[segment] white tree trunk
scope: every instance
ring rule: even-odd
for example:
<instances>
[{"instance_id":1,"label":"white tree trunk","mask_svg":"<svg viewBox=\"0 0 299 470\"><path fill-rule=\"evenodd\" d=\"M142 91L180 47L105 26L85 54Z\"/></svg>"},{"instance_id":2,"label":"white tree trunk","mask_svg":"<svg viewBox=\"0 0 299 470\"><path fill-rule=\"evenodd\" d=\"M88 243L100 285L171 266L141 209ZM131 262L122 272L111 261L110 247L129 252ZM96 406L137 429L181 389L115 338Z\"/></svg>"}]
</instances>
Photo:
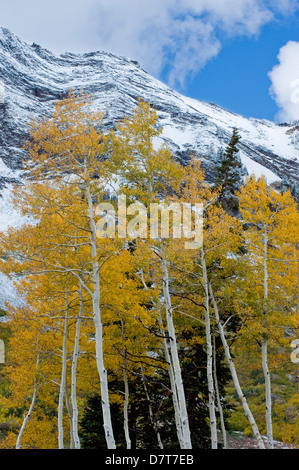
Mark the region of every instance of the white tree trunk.
<instances>
[{"instance_id":1,"label":"white tree trunk","mask_svg":"<svg viewBox=\"0 0 299 470\"><path fill-rule=\"evenodd\" d=\"M165 330L164 330L162 318L160 313L159 319L160 323L160 331L163 336L163 345L165 357L165 360L167 364L168 372L172 394L173 405L174 407L175 420L177 435L180 447L182 448L183 443L182 434L182 426L180 414L178 397L177 390L175 383L173 367L169 351L170 346L169 346L166 338L165 337Z\"/></svg>"},{"instance_id":2,"label":"white tree trunk","mask_svg":"<svg viewBox=\"0 0 299 470\"><path fill-rule=\"evenodd\" d=\"M211 285L209 285L209 290L210 294L213 304L215 316L217 324L221 339L224 349L226 358L228 362L230 370L236 391L240 400L245 414L251 426L254 435L257 441L258 445L260 449L265 449L265 445L261 436L254 418L249 407L245 396L242 391L238 378L235 366L232 358L230 353L230 349L226 339L224 328L221 323L219 314L217 304L214 297L213 292Z\"/></svg>"},{"instance_id":3,"label":"white tree trunk","mask_svg":"<svg viewBox=\"0 0 299 470\"><path fill-rule=\"evenodd\" d=\"M65 389L65 402L68 414L70 429L70 449L74 449L75 448L74 446L73 427L73 413L71 401L69 396L67 386Z\"/></svg>"},{"instance_id":4,"label":"white tree trunk","mask_svg":"<svg viewBox=\"0 0 299 470\"><path fill-rule=\"evenodd\" d=\"M268 346L267 335L264 335L263 339L262 348L262 364L264 376L265 384L265 391L266 413L267 440L269 449L274 449L273 435L272 418L272 409L271 386L271 381L270 372L268 366ZM264 280L264 299L266 304L268 297L268 238L267 229L264 225L264 258L263 262ZM265 309L264 313L265 317L264 326L267 327L267 305L265 305Z\"/></svg>"},{"instance_id":5,"label":"white tree trunk","mask_svg":"<svg viewBox=\"0 0 299 470\"><path fill-rule=\"evenodd\" d=\"M30 420L36 399L37 391L37 378L35 375L34 382L34 389L30 407L27 414L25 416L17 438L16 447L16 449L21 449L21 440L28 421ZM37 353L36 369L38 368L39 360L39 354L37 350ZM38 350L38 340L37 342L37 348Z\"/></svg>"},{"instance_id":6,"label":"white tree trunk","mask_svg":"<svg viewBox=\"0 0 299 470\"><path fill-rule=\"evenodd\" d=\"M156 420L155 421L154 416L152 408L149 394L144 375L142 366L140 366L141 370L142 380L146 397L148 403L150 420L157 438L158 446L161 449L165 448L164 447L161 438L158 428Z\"/></svg>"},{"instance_id":7,"label":"white tree trunk","mask_svg":"<svg viewBox=\"0 0 299 470\"><path fill-rule=\"evenodd\" d=\"M175 421L178 440L180 447L182 447L182 427L179 410L179 406L176 385L175 387L175 382L173 368L169 351L169 346L166 338L165 333L161 312L162 308L162 302L157 307L159 314L159 321L160 333L163 339L163 347L165 356L165 360L167 365L170 382L174 410L175 416ZM141 269L141 280L143 284L145 290L149 290L144 280L143 273ZM160 448L163 448L163 444L161 440L160 435L157 430L157 437Z\"/></svg>"},{"instance_id":8,"label":"white tree trunk","mask_svg":"<svg viewBox=\"0 0 299 470\"><path fill-rule=\"evenodd\" d=\"M104 365L103 348L103 327L101 319L100 302L100 285L99 266L97 257L96 236L96 226L94 218L94 210L89 186L86 182L86 194L88 205L88 214L90 225L90 238L92 261L92 265L93 293L92 297L93 309L93 314L95 329L95 334L96 362L99 375L101 392L101 399L105 436L108 449L115 449L116 447L113 431L111 417L109 397L107 372Z\"/></svg>"},{"instance_id":9,"label":"white tree trunk","mask_svg":"<svg viewBox=\"0 0 299 470\"><path fill-rule=\"evenodd\" d=\"M215 393L213 375L213 350L212 345L210 325L209 302L209 297L208 280L204 252L202 248L201 253L202 270L204 282L205 302L205 323L206 337L207 359L207 379L208 383L209 405L210 428L211 432L211 449L217 449L218 445L217 432L217 427L215 407Z\"/></svg>"},{"instance_id":10,"label":"white tree trunk","mask_svg":"<svg viewBox=\"0 0 299 470\"><path fill-rule=\"evenodd\" d=\"M73 353L71 385L71 391L72 413L72 433L74 444L74 449L80 449L80 441L78 431L78 417L77 394L77 365L79 349L79 341L80 337L81 321L83 313L83 291L80 283L79 289L80 305L78 317L76 323L76 329L74 347Z\"/></svg>"},{"instance_id":11,"label":"white tree trunk","mask_svg":"<svg viewBox=\"0 0 299 470\"><path fill-rule=\"evenodd\" d=\"M64 439L63 420L63 416L64 398L66 387L66 372L67 348L68 324L68 307L69 309L68 300L68 294L66 289L65 304L66 304L65 313L65 320L63 336L62 362L62 367L60 387L58 407L58 445L59 449L64 449Z\"/></svg>"},{"instance_id":12,"label":"white tree trunk","mask_svg":"<svg viewBox=\"0 0 299 470\"><path fill-rule=\"evenodd\" d=\"M37 385L36 380L35 378L34 385L34 390L33 394L32 399L28 413L25 416L20 430L18 436L16 445L16 449L21 449L21 441L23 433L26 427L28 421L30 420L31 414L33 410L36 398L37 390Z\"/></svg>"},{"instance_id":13,"label":"white tree trunk","mask_svg":"<svg viewBox=\"0 0 299 470\"><path fill-rule=\"evenodd\" d=\"M123 376L125 393L124 394L124 430L126 442L127 449L131 449L131 442L129 430L128 407L129 409L129 389L128 378L127 369L128 365L127 352L125 349L124 353L123 362ZM122 330L122 339L124 339L124 324L122 320L121 324Z\"/></svg>"},{"instance_id":14,"label":"white tree trunk","mask_svg":"<svg viewBox=\"0 0 299 470\"><path fill-rule=\"evenodd\" d=\"M214 339L213 350L213 366L214 380L214 384L216 396L216 400L220 418L222 437L223 435L223 449L228 449L227 437L225 425L224 417L219 390L218 384L217 373L216 349L215 340L215 336L212 338Z\"/></svg>"},{"instance_id":15,"label":"white tree trunk","mask_svg":"<svg viewBox=\"0 0 299 470\"><path fill-rule=\"evenodd\" d=\"M265 380L265 390L266 412L266 417L267 435L268 449L274 449L273 435L272 430L272 408L271 387L270 374L268 366L267 353L267 339L264 337L262 345L262 363Z\"/></svg>"},{"instance_id":16,"label":"white tree trunk","mask_svg":"<svg viewBox=\"0 0 299 470\"><path fill-rule=\"evenodd\" d=\"M129 388L128 384L127 367L127 360L125 357L124 361L123 370L124 386L125 386L124 407L124 428L126 443L127 449L131 449L131 442L129 430L128 410L129 400Z\"/></svg>"},{"instance_id":17,"label":"white tree trunk","mask_svg":"<svg viewBox=\"0 0 299 470\"><path fill-rule=\"evenodd\" d=\"M166 259L162 259L163 278L163 293L165 301L166 311L167 326L169 337L171 360L173 367L174 377L177 393L182 433L181 449L190 449L192 448L188 416L185 397L184 387L181 373L181 369L178 354L178 350L175 330L173 322L172 308L169 287L169 277Z\"/></svg>"}]
</instances>

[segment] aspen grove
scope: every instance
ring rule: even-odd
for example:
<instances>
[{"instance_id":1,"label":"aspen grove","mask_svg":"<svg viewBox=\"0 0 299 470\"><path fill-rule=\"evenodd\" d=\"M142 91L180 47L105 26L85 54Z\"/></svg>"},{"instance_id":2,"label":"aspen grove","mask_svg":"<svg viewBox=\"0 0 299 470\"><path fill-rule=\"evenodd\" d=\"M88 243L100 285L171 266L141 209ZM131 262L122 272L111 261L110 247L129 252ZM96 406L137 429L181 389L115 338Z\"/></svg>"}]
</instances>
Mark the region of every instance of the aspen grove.
<instances>
[{"instance_id":1,"label":"aspen grove","mask_svg":"<svg viewBox=\"0 0 299 470\"><path fill-rule=\"evenodd\" d=\"M11 202L27 222L0 234L0 271L14 280L20 299L19 306L7 304L0 332L6 343L6 362L1 366L0 389L0 421L6 425L0 431L0 446L4 449L81 449L86 448L129 449L164 449L229 448L232 434L237 430L252 438L259 449L274 448L277 441L299 446L299 422L298 365L291 360L292 342L298 338L298 207L290 192L268 186L265 178L246 177L234 192L238 212L231 214L222 203L221 185L207 184L200 161L192 157L185 166L175 159L165 144L158 146L161 130L156 111L143 101L113 129L103 131L103 112L95 110L92 97L71 92L68 97L57 102L52 115L30 123L24 184L15 186ZM152 237L149 213L152 203L168 209L169 237L162 236L162 220ZM171 230L177 215L170 207L183 207L187 204L192 208L188 233L182 229L177 237ZM202 243L190 245L190 234L195 231L196 203L201 205ZM118 213L118 197L125 197L128 207L125 221L110 220L107 212Z\"/></svg>"}]
</instances>

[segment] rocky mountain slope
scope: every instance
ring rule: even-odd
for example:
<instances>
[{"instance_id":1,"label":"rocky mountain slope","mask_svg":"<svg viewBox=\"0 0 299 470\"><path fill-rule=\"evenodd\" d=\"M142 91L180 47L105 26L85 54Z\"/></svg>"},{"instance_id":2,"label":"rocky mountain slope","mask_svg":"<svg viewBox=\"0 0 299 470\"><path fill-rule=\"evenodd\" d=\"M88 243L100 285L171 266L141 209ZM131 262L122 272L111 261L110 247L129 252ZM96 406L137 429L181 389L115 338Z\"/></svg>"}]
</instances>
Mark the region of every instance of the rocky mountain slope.
<instances>
[{"instance_id":1,"label":"rocky mountain slope","mask_svg":"<svg viewBox=\"0 0 299 470\"><path fill-rule=\"evenodd\" d=\"M214 104L202 102L181 95L150 75L140 67L136 61L103 52L93 52L82 54L67 53L60 55L56 55L36 44L29 45L5 28L0 28L0 231L11 225L15 225L20 222L7 200L12 183L22 177L21 162L27 156L22 148L26 135L27 122L33 117L37 118L51 113L55 101L66 96L69 90L82 90L93 95L95 105L105 112L104 125L108 128L134 108L139 97L151 103L158 113L163 131L162 139L166 141L175 156L182 160L187 159L190 154L200 157L206 170L207 181L212 181L215 174L215 163L219 157L220 149L225 148L230 138L233 127L237 127L242 139L240 144L241 158L249 173L255 172L257 176L264 174L270 184L276 182L290 186L294 192L298 191L299 123L277 125L265 120L248 119L225 110Z\"/></svg>"},{"instance_id":2,"label":"rocky mountain slope","mask_svg":"<svg viewBox=\"0 0 299 470\"><path fill-rule=\"evenodd\" d=\"M205 103L182 96L141 69L136 61L103 52L94 52L83 54L66 53L58 56L35 44L29 45L21 40L7 29L0 28L0 79L4 85L4 103L0 103L0 177L2 183L9 180L20 166L21 160L24 155L21 149L22 142L26 136L26 125L31 116L36 117L49 114L53 108L54 102L67 94L70 89L81 90L94 96L96 106L106 112L104 122L107 127L111 126L125 114L129 114L139 97L150 102L158 112L163 130L163 138L178 157L184 159L190 153L200 156L207 171L207 178L212 180L219 149L226 146L234 126L238 128L242 138L240 146L243 161L249 170L264 171L270 182L275 180L284 179L295 182L297 177L299 152L299 123L278 125L265 120L248 119L224 110L215 104Z\"/></svg>"}]
</instances>

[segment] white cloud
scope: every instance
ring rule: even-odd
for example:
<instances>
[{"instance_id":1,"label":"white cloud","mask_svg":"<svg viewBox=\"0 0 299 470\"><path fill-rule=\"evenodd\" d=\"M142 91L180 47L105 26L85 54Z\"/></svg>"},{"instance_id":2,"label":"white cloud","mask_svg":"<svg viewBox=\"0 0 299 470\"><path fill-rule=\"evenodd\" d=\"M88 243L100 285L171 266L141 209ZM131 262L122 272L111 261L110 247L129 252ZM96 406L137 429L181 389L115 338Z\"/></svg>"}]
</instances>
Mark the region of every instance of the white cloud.
<instances>
[{"instance_id":1,"label":"white cloud","mask_svg":"<svg viewBox=\"0 0 299 470\"><path fill-rule=\"evenodd\" d=\"M223 36L230 36L245 35L250 36L258 34L262 26L272 20L278 7L270 8L267 1L259 0L142 0L126 0L109 0L109 7L105 1L99 1L100 15L103 21L98 33L100 42L104 48L116 53L121 50L122 55L127 55L137 58L143 67L158 76L166 65L169 70L169 80L172 85L178 83L182 85L186 77L195 73L205 66L207 62L219 53Z\"/></svg>"},{"instance_id":2,"label":"white cloud","mask_svg":"<svg viewBox=\"0 0 299 470\"><path fill-rule=\"evenodd\" d=\"M278 55L279 64L273 67L272 71L268 74L272 83L270 90L270 94L276 102L280 110L276 117L279 121L290 121L299 120L299 42L289 41L286 45L281 48Z\"/></svg>"},{"instance_id":3,"label":"white cloud","mask_svg":"<svg viewBox=\"0 0 299 470\"><path fill-rule=\"evenodd\" d=\"M55 52L61 53L67 51L82 52L86 52L95 46L98 40L96 34L96 24L93 24L94 10L97 4L97 0L53 0L49 1L31 0L12 0L5 2L0 0L1 4L1 13L0 22L1 26L8 28L22 39L30 43L35 42Z\"/></svg>"},{"instance_id":4,"label":"white cloud","mask_svg":"<svg viewBox=\"0 0 299 470\"><path fill-rule=\"evenodd\" d=\"M11 0L1 5L1 24L19 35L28 42L36 42L56 52L72 51L79 52L94 50L103 50L137 59L144 68L157 77L167 69L171 84L183 84L186 78L191 76L205 66L207 62L218 54L226 37L257 35L263 26L275 18L277 14L290 14L298 7L297 0L112 0L53 0L49 2L37 0Z\"/></svg>"}]
</instances>

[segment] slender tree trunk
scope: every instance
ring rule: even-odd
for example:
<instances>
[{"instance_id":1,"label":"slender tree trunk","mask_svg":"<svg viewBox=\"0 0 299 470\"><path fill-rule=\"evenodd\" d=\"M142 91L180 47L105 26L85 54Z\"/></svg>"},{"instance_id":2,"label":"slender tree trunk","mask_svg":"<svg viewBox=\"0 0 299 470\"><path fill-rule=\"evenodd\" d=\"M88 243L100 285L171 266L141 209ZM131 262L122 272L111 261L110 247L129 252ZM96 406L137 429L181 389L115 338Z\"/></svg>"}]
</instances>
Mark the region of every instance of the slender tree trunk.
<instances>
[{"instance_id":1,"label":"slender tree trunk","mask_svg":"<svg viewBox=\"0 0 299 470\"><path fill-rule=\"evenodd\" d=\"M24 417L22 425L18 435L16 446L16 449L21 449L21 441L23 433L26 427L27 423L30 419L34 406L36 399L37 390L37 386L36 379L34 381L34 389L32 399L28 413Z\"/></svg>"},{"instance_id":2,"label":"slender tree trunk","mask_svg":"<svg viewBox=\"0 0 299 470\"><path fill-rule=\"evenodd\" d=\"M224 449L228 449L227 436L226 432L224 416L222 407L218 384L217 371L216 351L215 336L213 336L213 366L214 380L214 384L216 396L216 400L220 418L222 437L223 435L223 447Z\"/></svg>"},{"instance_id":3,"label":"slender tree trunk","mask_svg":"<svg viewBox=\"0 0 299 470\"><path fill-rule=\"evenodd\" d=\"M163 336L163 347L165 356L165 360L167 364L168 372L172 394L173 405L174 407L175 421L178 440L181 448L182 448L183 442L182 431L183 433L179 406L179 402L178 398L177 389L175 382L173 367L171 359L169 352L170 347L165 336L165 332L161 315L161 311L159 314L160 327L160 331Z\"/></svg>"},{"instance_id":4,"label":"slender tree trunk","mask_svg":"<svg viewBox=\"0 0 299 470\"><path fill-rule=\"evenodd\" d=\"M96 237L96 226L94 218L94 209L89 185L86 182L86 194L88 205L88 214L91 234L90 239L92 262L93 293L92 297L93 309L93 315L95 328L96 360L100 381L102 410L105 436L108 449L115 449L116 447L113 431L111 417L109 397L107 372L104 365L103 348L103 327L101 319L100 302L100 283L99 268L97 256Z\"/></svg>"},{"instance_id":5,"label":"slender tree trunk","mask_svg":"<svg viewBox=\"0 0 299 470\"><path fill-rule=\"evenodd\" d=\"M37 392L37 378L35 375L34 382L34 387L33 394L31 402L30 407L27 414L25 416L17 438L16 447L16 449L21 449L21 440L25 429L27 424L31 417L32 412L35 404ZM37 355L36 368L37 370L39 363L39 353L37 351ZM37 339L37 349L38 351L38 341Z\"/></svg>"},{"instance_id":6,"label":"slender tree trunk","mask_svg":"<svg viewBox=\"0 0 299 470\"><path fill-rule=\"evenodd\" d=\"M128 416L129 400L129 389L128 378L127 369L128 363L127 352L125 349L124 353L123 362L123 376L125 393L124 396L124 430L127 448L127 449L131 449L131 442L129 430L129 420ZM122 320L121 324L122 330L122 339L124 339L124 325Z\"/></svg>"},{"instance_id":7,"label":"slender tree trunk","mask_svg":"<svg viewBox=\"0 0 299 470\"><path fill-rule=\"evenodd\" d=\"M165 301L166 311L167 326L169 337L171 360L173 367L174 376L178 399L180 417L182 429L182 437L181 448L186 449L190 449L192 448L188 416L185 397L184 387L181 372L180 362L179 361L175 330L173 322L173 314L169 289L169 277L166 259L162 259L163 279L163 292Z\"/></svg>"},{"instance_id":8,"label":"slender tree trunk","mask_svg":"<svg viewBox=\"0 0 299 470\"><path fill-rule=\"evenodd\" d=\"M204 252L202 248L201 253L202 270L204 282L205 302L205 322L206 336L207 358L207 379L208 383L209 405L210 428L211 432L211 449L217 449L218 445L217 432L217 427L215 407L215 393L213 375L213 352L211 336L210 320L209 307L209 296L208 281L206 265Z\"/></svg>"},{"instance_id":9,"label":"slender tree trunk","mask_svg":"<svg viewBox=\"0 0 299 470\"><path fill-rule=\"evenodd\" d=\"M125 389L124 404L124 429L127 448L127 449L131 449L131 442L129 430L128 408L129 404L129 389L127 371L127 359L126 357L124 358L123 371L124 385Z\"/></svg>"},{"instance_id":10,"label":"slender tree trunk","mask_svg":"<svg viewBox=\"0 0 299 470\"><path fill-rule=\"evenodd\" d=\"M268 449L274 449L273 435L272 418L272 409L271 386L271 381L270 372L268 366L268 346L267 335L265 334L263 338L262 349L262 364L265 382L265 390L266 412L266 421L267 433ZM264 309L265 320L264 321L264 326L267 327L267 305L266 305L268 298L268 251L268 238L267 229L264 225L264 260L263 264L264 278L264 300L265 304Z\"/></svg>"},{"instance_id":11,"label":"slender tree trunk","mask_svg":"<svg viewBox=\"0 0 299 470\"><path fill-rule=\"evenodd\" d=\"M271 389L270 372L269 372L267 356L267 339L264 337L262 345L262 363L265 380L265 390L266 412L267 438L268 444L268 449L274 449L273 435L272 430L272 408Z\"/></svg>"},{"instance_id":12,"label":"slender tree trunk","mask_svg":"<svg viewBox=\"0 0 299 470\"><path fill-rule=\"evenodd\" d=\"M74 443L74 449L80 449L80 441L78 431L78 417L77 394L77 365L79 349L79 341L80 337L81 321L83 313L83 290L81 284L79 286L79 292L80 304L78 317L76 323L76 329L74 346L73 355L72 367L71 390L72 414L72 432Z\"/></svg>"},{"instance_id":13,"label":"slender tree trunk","mask_svg":"<svg viewBox=\"0 0 299 470\"><path fill-rule=\"evenodd\" d=\"M219 314L217 304L214 297L212 288L209 283L209 290L213 305L215 316L221 339L224 349L226 358L229 365L230 370L236 391L240 400L245 414L251 426L254 435L257 441L258 445L260 449L265 449L265 445L261 436L254 418L249 407L245 396L242 391L238 378L235 366L232 358L230 353L230 349L226 339L224 328L221 323Z\"/></svg>"},{"instance_id":14,"label":"slender tree trunk","mask_svg":"<svg viewBox=\"0 0 299 470\"><path fill-rule=\"evenodd\" d=\"M66 371L67 349L68 325L68 311L69 307L68 302L68 293L66 288L65 301L65 320L63 336L62 362L62 368L60 388L59 396L58 409L58 443L59 449L64 449L64 439L63 420L63 416L64 398L66 387Z\"/></svg>"},{"instance_id":15,"label":"slender tree trunk","mask_svg":"<svg viewBox=\"0 0 299 470\"><path fill-rule=\"evenodd\" d=\"M175 421L178 440L180 446L182 449L182 427L180 415L179 410L179 404L178 400L177 389L175 383L173 367L171 359L169 352L169 346L167 341L165 332L161 313L162 307L162 302L157 308L159 313L159 321L160 333L163 338L163 347L165 356L165 360L167 365L170 382L174 410L175 416ZM145 282L143 276L142 272L141 279L145 290L149 290ZM162 449L163 447L162 440L161 442Z\"/></svg>"},{"instance_id":16,"label":"slender tree trunk","mask_svg":"<svg viewBox=\"0 0 299 470\"><path fill-rule=\"evenodd\" d=\"M66 407L68 414L70 429L70 449L75 449L74 444L73 425L73 413L71 401L69 395L67 386L66 385L65 392L65 401Z\"/></svg>"},{"instance_id":17,"label":"slender tree trunk","mask_svg":"<svg viewBox=\"0 0 299 470\"><path fill-rule=\"evenodd\" d=\"M158 428L156 420L155 421L153 411L152 409L150 397L148 391L148 390L145 379L142 366L140 366L141 370L142 380L146 397L148 403L150 420L154 430L157 440L159 449L163 449L164 448Z\"/></svg>"}]
</instances>

